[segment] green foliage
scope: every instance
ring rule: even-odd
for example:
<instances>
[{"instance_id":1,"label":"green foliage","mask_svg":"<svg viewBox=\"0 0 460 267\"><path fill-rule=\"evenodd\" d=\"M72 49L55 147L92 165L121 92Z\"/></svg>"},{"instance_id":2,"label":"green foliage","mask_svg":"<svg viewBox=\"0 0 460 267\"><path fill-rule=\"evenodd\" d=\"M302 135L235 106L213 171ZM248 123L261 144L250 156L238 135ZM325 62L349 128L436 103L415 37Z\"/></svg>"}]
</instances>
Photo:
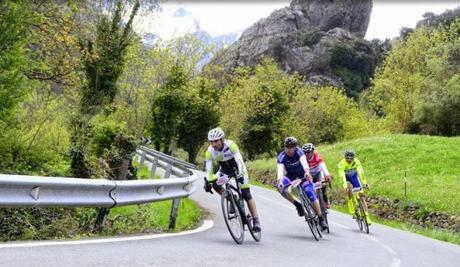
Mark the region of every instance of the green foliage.
<instances>
[{"instance_id":1,"label":"green foliage","mask_svg":"<svg viewBox=\"0 0 460 267\"><path fill-rule=\"evenodd\" d=\"M81 112L91 114L97 113L97 108L112 103L117 93L117 87L116 83L123 71L127 47L132 43L133 33L132 26L133 20L139 8L138 0L135 4L128 21L124 27L122 25L122 14L123 6L120 0L118 1L111 22L107 16L102 16L97 25L96 41L88 40L81 44L84 49L84 68L88 84L82 87Z\"/></svg>"},{"instance_id":2,"label":"green foliage","mask_svg":"<svg viewBox=\"0 0 460 267\"><path fill-rule=\"evenodd\" d=\"M177 64L171 67L169 75L164 85L159 88L153 100L151 114L152 118L150 130L151 137L156 149L160 150L162 147L164 152L170 154L170 146L172 141L176 136L181 117L181 114L183 114L186 101L185 95L189 82L189 80L183 68Z\"/></svg>"},{"instance_id":3,"label":"green foliage","mask_svg":"<svg viewBox=\"0 0 460 267\"><path fill-rule=\"evenodd\" d=\"M423 26L426 27L436 28L437 27L444 27L448 26L453 23L460 18L460 8L458 7L456 8L451 10L447 10L444 12L438 15L436 15L432 12L427 12L423 15L423 19L419 21L418 20L416 27L418 28Z\"/></svg>"},{"instance_id":4,"label":"green foliage","mask_svg":"<svg viewBox=\"0 0 460 267\"><path fill-rule=\"evenodd\" d=\"M285 120L289 108L287 104L289 100L295 93L301 85L299 77L295 75L290 76L278 70L276 64L271 59L264 59L254 70L254 74L250 75L251 68L241 69L237 69L234 78L223 91L220 101L220 107L222 115L220 124L223 128L228 136L239 144L241 149L247 152L250 158L254 157L259 154L267 153L271 153L278 148L284 138L284 133L280 123Z\"/></svg>"},{"instance_id":5,"label":"green foliage","mask_svg":"<svg viewBox=\"0 0 460 267\"><path fill-rule=\"evenodd\" d=\"M344 86L346 90L347 96L352 97L356 99L359 93L366 88L370 86L370 79L373 75L376 64L374 56L374 52L370 49L369 45L363 42L355 41L351 46L347 44L337 43L331 49L331 57L330 66L334 73L341 77Z\"/></svg>"},{"instance_id":6,"label":"green foliage","mask_svg":"<svg viewBox=\"0 0 460 267\"><path fill-rule=\"evenodd\" d=\"M448 27L441 27L435 30L428 30L422 27L413 33L406 41L399 44L394 48L388 57L384 67L376 76L372 93L367 96L372 109L383 115L392 131L401 132L435 134L451 136L456 135L460 132L458 121L459 111L458 107L460 100L458 94L458 75L460 68L460 61L458 55L460 30L460 19Z\"/></svg>"},{"instance_id":7,"label":"green foliage","mask_svg":"<svg viewBox=\"0 0 460 267\"><path fill-rule=\"evenodd\" d=\"M287 53L287 49L285 48L281 42L277 41L272 44L273 56L273 57L277 62L281 62L285 60L286 58Z\"/></svg>"},{"instance_id":8,"label":"green foliage","mask_svg":"<svg viewBox=\"0 0 460 267\"><path fill-rule=\"evenodd\" d=\"M101 233L104 235L117 235L144 232L164 232L168 231L170 210L172 201L163 201L155 203L122 207L118 207L111 210L108 220L108 227ZM186 198L181 200L178 211L178 215L176 223L176 227L175 231L190 229L194 227L198 223L201 218L201 210L194 202Z\"/></svg>"},{"instance_id":9,"label":"green foliage","mask_svg":"<svg viewBox=\"0 0 460 267\"><path fill-rule=\"evenodd\" d=\"M12 110L17 104L24 94L24 72L27 67L27 50L25 46L28 39L27 30L31 22L27 15L28 7L25 1L20 1L16 2L10 1L0 3L0 75L0 121L4 120L11 115Z\"/></svg>"},{"instance_id":10,"label":"green foliage","mask_svg":"<svg viewBox=\"0 0 460 267\"><path fill-rule=\"evenodd\" d=\"M82 209L54 208L48 208L12 209L9 208L0 210L0 241L27 240L40 240L66 238L73 237L79 233L90 230L94 215L89 212L80 213Z\"/></svg>"},{"instance_id":11,"label":"green foliage","mask_svg":"<svg viewBox=\"0 0 460 267\"><path fill-rule=\"evenodd\" d=\"M200 147L207 139L207 132L218 124L219 116L220 115L215 104L218 100L217 90L214 87L214 82L203 77L199 77L191 84L191 88L187 94L185 104L177 130L177 145L187 151L189 156L188 161L194 163L196 160L196 156Z\"/></svg>"},{"instance_id":12,"label":"green foliage","mask_svg":"<svg viewBox=\"0 0 460 267\"><path fill-rule=\"evenodd\" d=\"M298 41L300 44L300 46L307 46L311 47L319 42L324 35L324 32L322 32L318 30L312 30L314 31L303 32L299 32L297 36Z\"/></svg>"},{"instance_id":13,"label":"green foliage","mask_svg":"<svg viewBox=\"0 0 460 267\"><path fill-rule=\"evenodd\" d=\"M297 115L292 117L292 120L287 127L291 129L291 133L303 142L311 142L315 143L334 142L368 135L372 133L369 123L371 120L363 111L359 109L355 103L344 95L342 91L332 87L307 87L300 91L292 104L292 113Z\"/></svg>"},{"instance_id":14,"label":"green foliage","mask_svg":"<svg viewBox=\"0 0 460 267\"><path fill-rule=\"evenodd\" d=\"M280 88L274 87L268 87L271 85L262 85L256 87L252 90L253 96L249 101L249 105L252 109L245 121L239 137L242 147L244 147L248 154L249 159L253 159L257 155L273 151L277 146L275 137L281 135L281 128L283 116L288 108L287 99L286 95ZM256 71L265 71L260 69Z\"/></svg>"}]
</instances>

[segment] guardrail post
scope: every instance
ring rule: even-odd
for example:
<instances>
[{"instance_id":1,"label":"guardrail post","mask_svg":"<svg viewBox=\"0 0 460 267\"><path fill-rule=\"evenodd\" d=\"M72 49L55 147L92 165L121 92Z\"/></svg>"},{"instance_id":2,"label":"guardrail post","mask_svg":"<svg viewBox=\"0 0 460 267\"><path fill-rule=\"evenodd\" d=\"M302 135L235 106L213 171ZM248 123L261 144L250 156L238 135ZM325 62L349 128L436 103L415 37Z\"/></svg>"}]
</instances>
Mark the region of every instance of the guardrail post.
<instances>
[{"instance_id":1,"label":"guardrail post","mask_svg":"<svg viewBox=\"0 0 460 267\"><path fill-rule=\"evenodd\" d=\"M173 198L172 205L170 215L169 229L174 229L176 225L176 221L177 217L178 209L180 202L181 199L179 198L175 198L174 200Z\"/></svg>"},{"instance_id":2,"label":"guardrail post","mask_svg":"<svg viewBox=\"0 0 460 267\"><path fill-rule=\"evenodd\" d=\"M170 214L169 229L174 229L176 224L177 215L178 205L179 207L180 198L175 198L174 200L173 198ZM168 164L164 177L166 179L170 177L172 170L172 164Z\"/></svg>"},{"instance_id":3,"label":"guardrail post","mask_svg":"<svg viewBox=\"0 0 460 267\"><path fill-rule=\"evenodd\" d=\"M110 210L111 209L107 208L101 207L103 208L96 208L96 217L95 222L93 226L92 232L98 231L102 229L106 223Z\"/></svg>"},{"instance_id":4,"label":"guardrail post","mask_svg":"<svg viewBox=\"0 0 460 267\"><path fill-rule=\"evenodd\" d=\"M139 161L141 167L144 163L146 156L146 154L143 150L142 153L140 156L140 160Z\"/></svg>"},{"instance_id":5,"label":"guardrail post","mask_svg":"<svg viewBox=\"0 0 460 267\"><path fill-rule=\"evenodd\" d=\"M172 170L172 166L173 165L169 164L168 165L165 172L164 177L165 179L170 178L170 177Z\"/></svg>"},{"instance_id":6,"label":"guardrail post","mask_svg":"<svg viewBox=\"0 0 460 267\"><path fill-rule=\"evenodd\" d=\"M157 158L155 158L150 171L150 179L153 179L155 177L156 169L158 166L159 159Z\"/></svg>"}]
</instances>

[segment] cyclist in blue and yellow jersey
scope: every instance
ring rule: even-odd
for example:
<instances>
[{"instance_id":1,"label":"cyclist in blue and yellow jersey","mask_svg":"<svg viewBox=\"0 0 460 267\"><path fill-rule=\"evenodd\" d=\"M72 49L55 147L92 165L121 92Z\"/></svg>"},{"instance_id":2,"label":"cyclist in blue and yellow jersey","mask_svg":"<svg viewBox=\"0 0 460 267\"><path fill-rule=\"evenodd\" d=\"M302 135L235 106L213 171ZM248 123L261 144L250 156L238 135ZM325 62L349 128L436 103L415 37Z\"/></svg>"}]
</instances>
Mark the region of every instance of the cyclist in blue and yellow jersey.
<instances>
[{"instance_id":1,"label":"cyclist in blue and yellow jersey","mask_svg":"<svg viewBox=\"0 0 460 267\"><path fill-rule=\"evenodd\" d=\"M339 176L342 178L343 184L343 188L346 190L348 199L347 201L348 209L350 214L354 214L355 210L352 199L352 192L346 189L359 188L370 188L365 178L362 166L359 160L355 156L355 152L352 150L346 150L344 154L344 159L341 160L338 165ZM363 201L363 206L365 211L366 219L369 226L372 223L369 216L368 212L366 199L363 190L358 194Z\"/></svg>"},{"instance_id":2,"label":"cyclist in blue and yellow jersey","mask_svg":"<svg viewBox=\"0 0 460 267\"><path fill-rule=\"evenodd\" d=\"M314 186L312 182L312 178L305 154L301 148L297 146L298 144L296 137L289 136L284 141L284 151L279 154L277 158L277 186L278 190L282 196L292 203L293 203L297 210L298 216L304 216L304 211L301 204L293 194L290 185L293 180L306 177L308 182L303 183L302 186L306 191L307 196L312 203L316 214L318 215L321 227L324 232L328 227L322 215L319 202L314 191Z\"/></svg>"},{"instance_id":3,"label":"cyclist in blue and yellow jersey","mask_svg":"<svg viewBox=\"0 0 460 267\"><path fill-rule=\"evenodd\" d=\"M208 139L210 144L205 154L205 164L207 179L205 179L205 192L211 192L212 188L221 195L224 190L222 186L217 184L217 178L221 175L234 176L241 185L242 196L247 203L251 214L253 218L253 230L257 232L261 230L256 204L251 194L249 186L249 180L246 168L238 147L232 140L224 139L225 135L221 128L214 128L208 132ZM218 169L216 173L213 172L213 162L218 162Z\"/></svg>"}]
</instances>

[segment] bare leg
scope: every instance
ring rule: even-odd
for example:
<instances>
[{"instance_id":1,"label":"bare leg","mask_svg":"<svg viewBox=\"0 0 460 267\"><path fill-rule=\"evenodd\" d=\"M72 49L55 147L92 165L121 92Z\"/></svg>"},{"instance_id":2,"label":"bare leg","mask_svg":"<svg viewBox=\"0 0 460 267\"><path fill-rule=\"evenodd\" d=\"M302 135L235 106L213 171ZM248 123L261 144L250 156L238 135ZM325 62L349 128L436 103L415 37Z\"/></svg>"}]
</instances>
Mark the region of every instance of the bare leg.
<instances>
[{"instance_id":1,"label":"bare leg","mask_svg":"<svg viewBox=\"0 0 460 267\"><path fill-rule=\"evenodd\" d=\"M256 206L256 204L253 198L251 200L247 201L248 206L251 214L253 218L257 218L259 217L258 214Z\"/></svg>"}]
</instances>

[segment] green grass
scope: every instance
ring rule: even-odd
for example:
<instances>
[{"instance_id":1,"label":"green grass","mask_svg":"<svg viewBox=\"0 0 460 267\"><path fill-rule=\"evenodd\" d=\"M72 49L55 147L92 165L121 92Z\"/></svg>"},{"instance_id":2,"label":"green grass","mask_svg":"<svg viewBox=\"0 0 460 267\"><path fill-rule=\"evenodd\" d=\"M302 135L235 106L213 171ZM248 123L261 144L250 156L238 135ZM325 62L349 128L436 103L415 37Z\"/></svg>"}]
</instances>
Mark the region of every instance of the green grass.
<instances>
[{"instance_id":1,"label":"green grass","mask_svg":"<svg viewBox=\"0 0 460 267\"><path fill-rule=\"evenodd\" d=\"M104 230L103 234L127 234L143 232L162 232L169 231L169 220L172 200L164 200L166 201L155 202L146 204L125 206L121 207L112 208L109 215L108 222L108 227ZM178 216L176 222L176 228L172 231L179 231L194 228L201 218L201 210L196 203L186 198L181 200L178 211ZM140 164L137 160L133 160L133 165L138 168L137 173L138 180L146 179L150 179L150 170L146 165ZM156 173L154 179L162 178Z\"/></svg>"},{"instance_id":2,"label":"green grass","mask_svg":"<svg viewBox=\"0 0 460 267\"><path fill-rule=\"evenodd\" d=\"M342 157L343 151L348 148L354 149L357 153L357 157L362 163L366 177L371 187L371 195L385 196L390 198L404 200L409 202L414 201L429 209L460 215L460 196L457 192L460 192L460 137L439 137L412 135L391 135L384 137L377 137L363 138L331 145L319 146L318 150L325 158L329 171L338 179L337 164ZM405 176L407 181L407 197L404 192L404 182ZM335 179L335 185L340 186L341 181Z\"/></svg>"},{"instance_id":3,"label":"green grass","mask_svg":"<svg viewBox=\"0 0 460 267\"><path fill-rule=\"evenodd\" d=\"M140 164L140 162L136 160L133 160L133 166L137 168L137 176L139 180L150 179L150 170L146 165L142 164ZM161 178L159 174L155 173L153 179L159 179Z\"/></svg>"},{"instance_id":4,"label":"green grass","mask_svg":"<svg viewBox=\"0 0 460 267\"><path fill-rule=\"evenodd\" d=\"M113 208L110 212L108 222L108 226L104 232L106 234L127 234L143 232L169 232L169 219L172 200L167 200L148 204L135 205ZM176 227L173 231L179 231L194 228L201 218L201 210L194 202L186 198L181 200L179 207L177 220L176 221Z\"/></svg>"}]
</instances>

